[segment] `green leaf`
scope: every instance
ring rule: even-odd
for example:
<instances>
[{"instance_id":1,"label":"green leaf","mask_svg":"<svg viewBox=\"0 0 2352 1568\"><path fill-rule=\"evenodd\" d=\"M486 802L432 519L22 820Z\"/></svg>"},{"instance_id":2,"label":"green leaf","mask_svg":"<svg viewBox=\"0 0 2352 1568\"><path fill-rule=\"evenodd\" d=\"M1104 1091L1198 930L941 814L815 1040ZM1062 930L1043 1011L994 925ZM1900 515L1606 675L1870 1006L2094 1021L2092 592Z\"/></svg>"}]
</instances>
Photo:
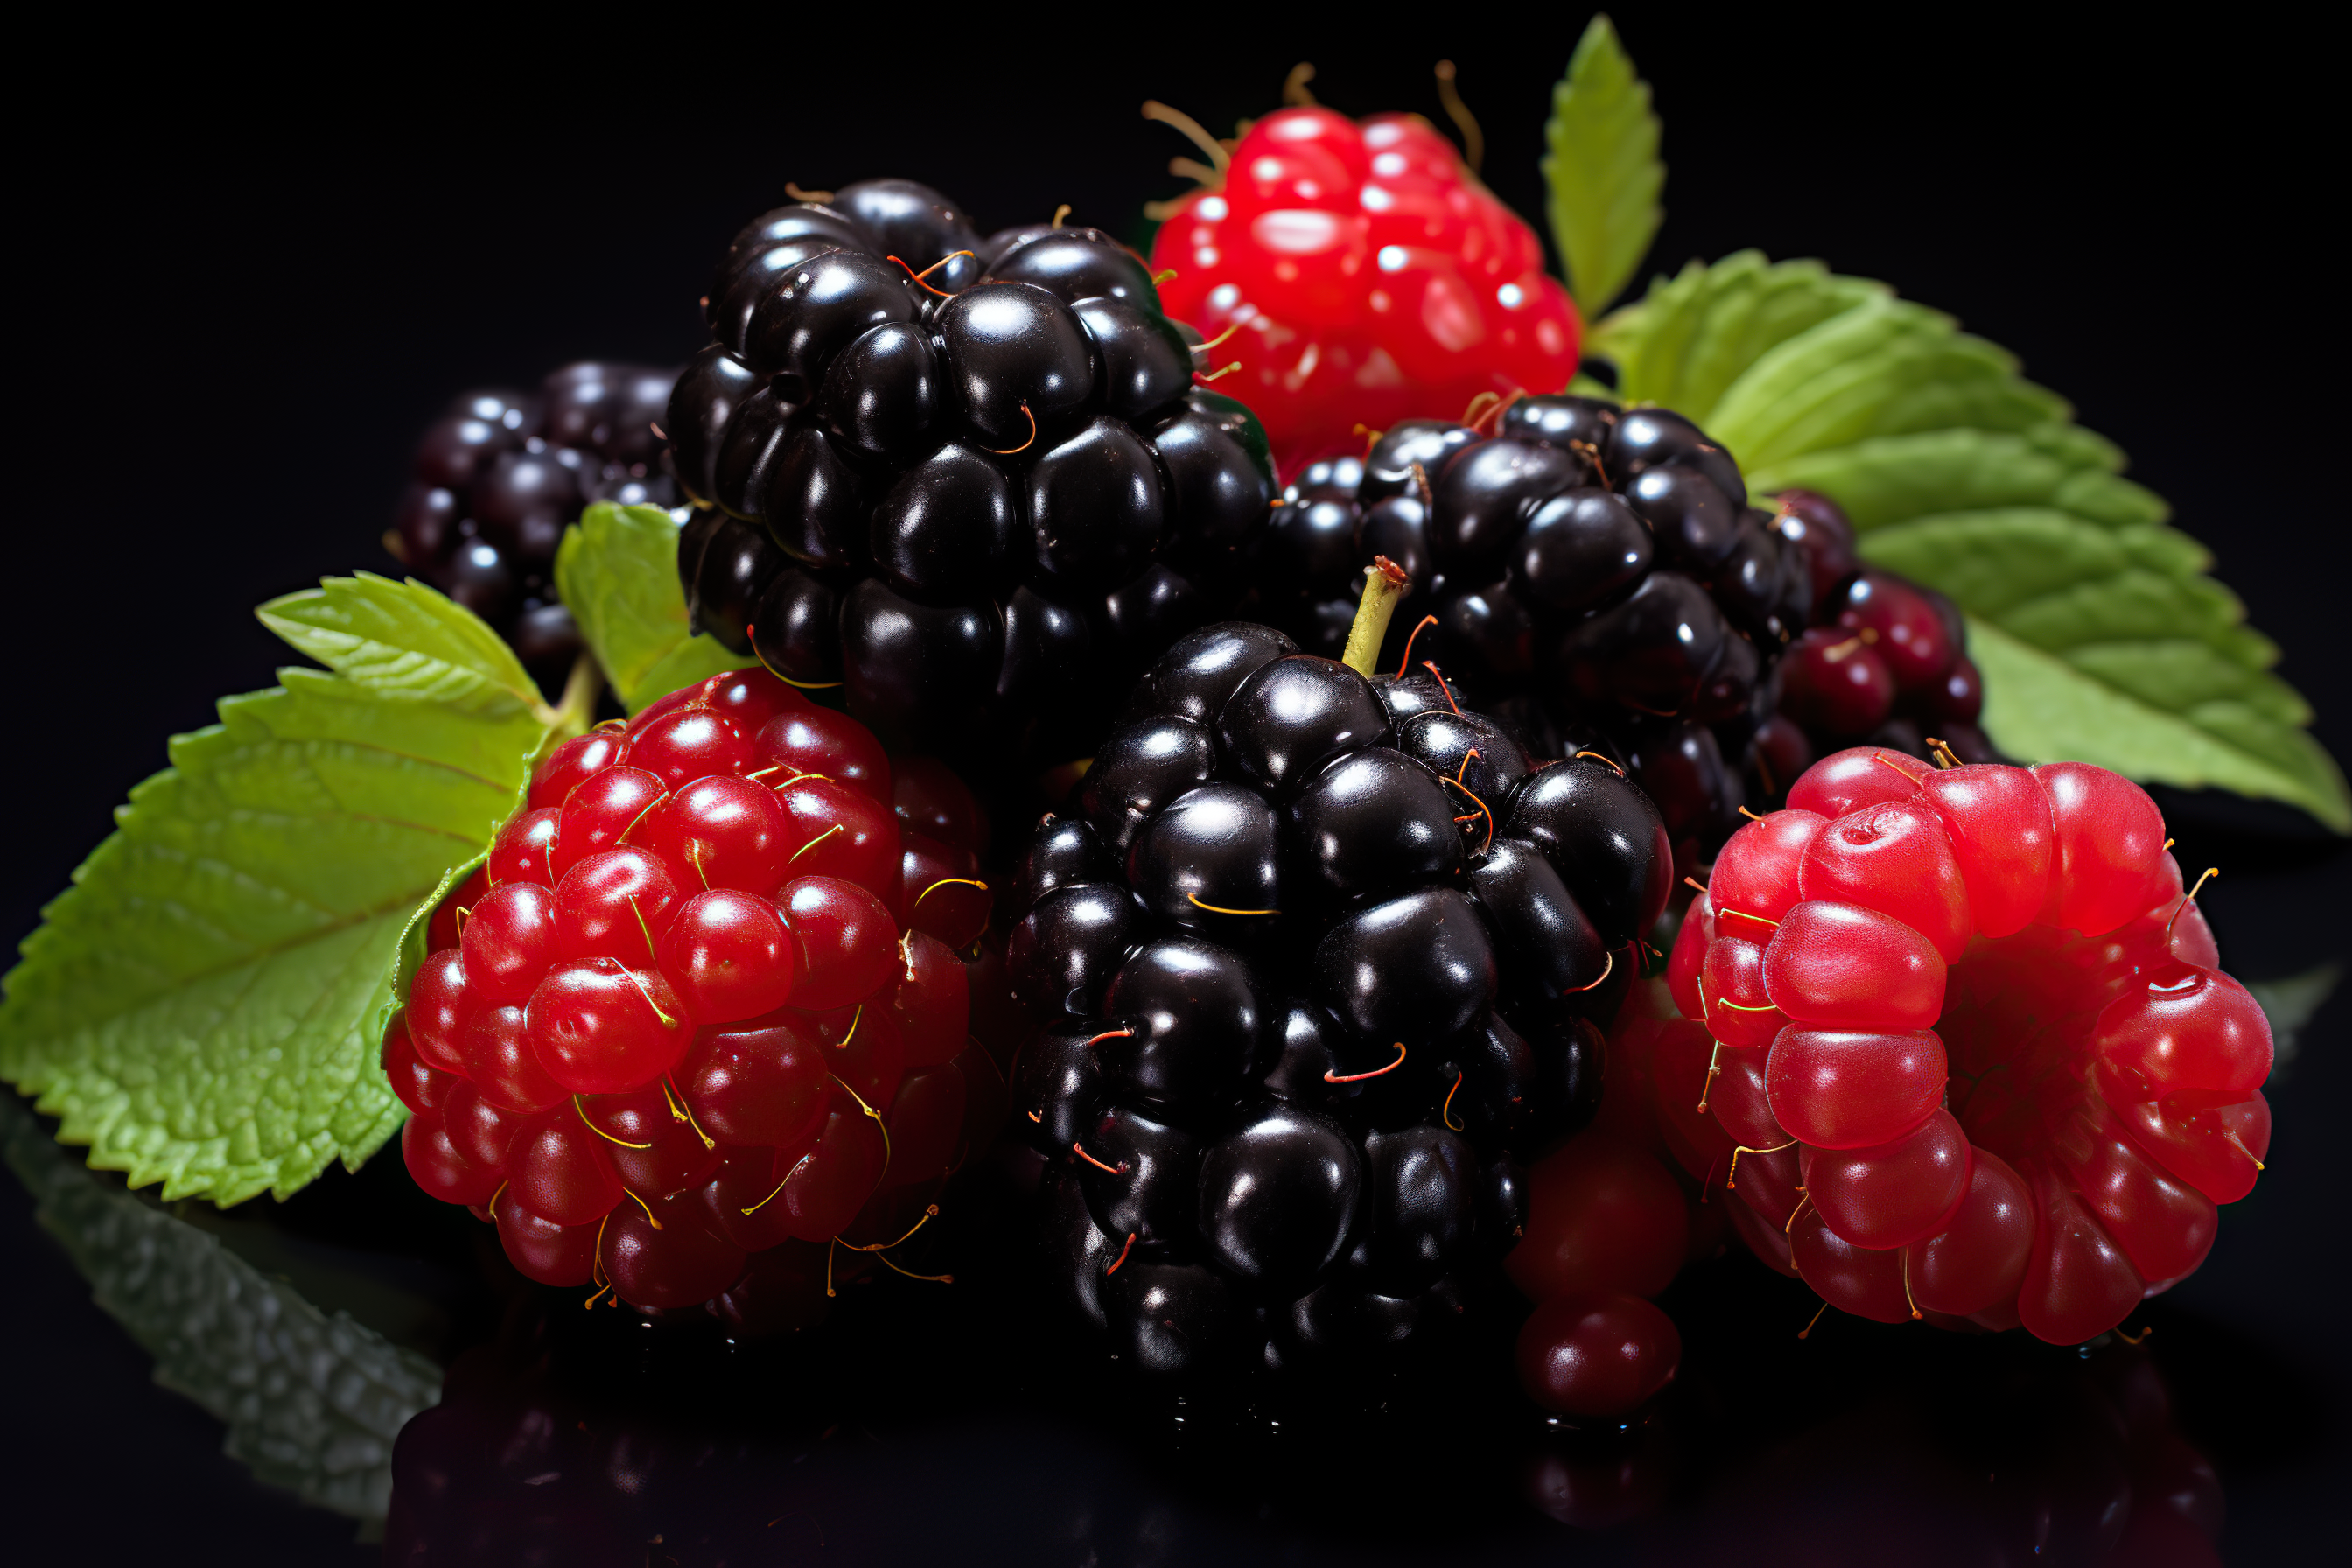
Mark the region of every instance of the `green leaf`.
<instances>
[{"instance_id":1,"label":"green leaf","mask_svg":"<svg viewBox=\"0 0 2352 1568\"><path fill-rule=\"evenodd\" d=\"M1670 405L1696 420L1739 458L1756 493L1804 487L1836 499L1855 523L1864 558L1943 590L1984 630L1970 648L1986 678L1985 727L2002 750L2031 761L2081 757L2154 783L2222 787L2292 802L2339 831L2352 831L2352 795L2336 763L2307 735L2309 706L2272 671L2277 647L2248 626L2237 597L2207 575L2211 557L2194 539L2170 527L2163 500L2121 476L2124 457L2109 442L2075 426L2063 398L2021 378L2012 356L1874 281L1834 276L1814 261L1774 263L1749 250L1708 266L1695 263L1596 326L1592 345L1617 363L1624 400Z\"/></svg>"},{"instance_id":2,"label":"green leaf","mask_svg":"<svg viewBox=\"0 0 2352 1568\"><path fill-rule=\"evenodd\" d=\"M1622 291L1648 250L1664 216L1659 199L1666 173L1659 155L1661 124L1651 106L1651 89L1636 75L1608 16L1594 16L1570 58L1566 76L1555 88L1542 171L1549 187L1549 220L1570 288L1585 319L1593 320Z\"/></svg>"},{"instance_id":3,"label":"green leaf","mask_svg":"<svg viewBox=\"0 0 2352 1568\"><path fill-rule=\"evenodd\" d=\"M630 710L692 681L757 662L734 654L712 638L691 631L676 563L679 525L664 510L646 506L619 507L605 503L588 508L579 525L566 532L555 563L558 587L622 702Z\"/></svg>"},{"instance_id":4,"label":"green leaf","mask_svg":"<svg viewBox=\"0 0 2352 1568\"><path fill-rule=\"evenodd\" d=\"M34 1197L36 1220L60 1242L92 1288L93 1299L154 1359L156 1382L190 1398L227 1426L226 1451L265 1481L290 1489L304 1501L361 1520L383 1520L391 1492L393 1443L409 1417L438 1402L441 1378L432 1363L339 1311L327 1317L289 1284L265 1277L211 1236L80 1169L11 1095L0 1094L0 1152Z\"/></svg>"},{"instance_id":5,"label":"green leaf","mask_svg":"<svg viewBox=\"0 0 2352 1568\"><path fill-rule=\"evenodd\" d=\"M451 871L478 856L520 799L531 756L551 731L480 639L490 635L469 613L419 584L330 578L318 595L277 601L266 613L337 668L335 673L289 668L280 688L221 700L219 724L170 742L170 768L135 787L117 823L24 943L0 1004L0 1072L62 1119L61 1140L91 1145L91 1165L226 1205L269 1189L283 1198L338 1158L355 1167L395 1131L404 1114L376 1063L402 935Z\"/></svg>"}]
</instances>

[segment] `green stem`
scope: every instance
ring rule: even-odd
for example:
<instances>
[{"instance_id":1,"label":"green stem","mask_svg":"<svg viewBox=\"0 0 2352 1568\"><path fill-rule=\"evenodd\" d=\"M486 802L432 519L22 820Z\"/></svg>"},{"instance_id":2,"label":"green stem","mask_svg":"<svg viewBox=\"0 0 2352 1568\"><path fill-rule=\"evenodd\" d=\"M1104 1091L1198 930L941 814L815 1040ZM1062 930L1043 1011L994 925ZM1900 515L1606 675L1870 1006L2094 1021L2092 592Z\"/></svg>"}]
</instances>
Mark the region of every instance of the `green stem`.
<instances>
[{"instance_id":1,"label":"green stem","mask_svg":"<svg viewBox=\"0 0 2352 1568\"><path fill-rule=\"evenodd\" d=\"M538 751L542 755L566 741L585 733L593 721L594 710L604 686L604 674L592 651L582 651L570 672L559 703L551 708L541 702L535 715L548 730Z\"/></svg>"},{"instance_id":2,"label":"green stem","mask_svg":"<svg viewBox=\"0 0 2352 1568\"><path fill-rule=\"evenodd\" d=\"M1393 610L1412 586L1410 577L1385 555L1376 555L1371 568L1368 571L1364 590L1343 651L1341 661L1368 679L1372 676Z\"/></svg>"}]
</instances>

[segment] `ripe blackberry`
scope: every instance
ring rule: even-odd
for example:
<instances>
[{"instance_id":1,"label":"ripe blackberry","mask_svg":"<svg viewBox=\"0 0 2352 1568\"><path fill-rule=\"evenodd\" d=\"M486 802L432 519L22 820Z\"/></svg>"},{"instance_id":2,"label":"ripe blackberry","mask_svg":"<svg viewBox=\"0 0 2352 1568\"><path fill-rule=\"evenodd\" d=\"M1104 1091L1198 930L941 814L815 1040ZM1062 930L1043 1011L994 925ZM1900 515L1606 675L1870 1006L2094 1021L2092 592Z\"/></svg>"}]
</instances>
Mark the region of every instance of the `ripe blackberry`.
<instances>
[{"instance_id":1,"label":"ripe blackberry","mask_svg":"<svg viewBox=\"0 0 2352 1568\"><path fill-rule=\"evenodd\" d=\"M1814 588L1812 622L1782 660L1778 708L1757 725L1743 752L1734 752L1748 802L1765 809L1780 805L1790 784L1814 760L1847 745L1866 744L1937 762L1937 743L1961 764L2003 761L1979 724L1983 700L1981 679L1967 654L1965 621L1948 597L1882 568L1859 566L1852 524L1832 500L1815 492L1791 489L1778 495L1774 529L1804 555Z\"/></svg>"},{"instance_id":2,"label":"ripe blackberry","mask_svg":"<svg viewBox=\"0 0 2352 1568\"><path fill-rule=\"evenodd\" d=\"M1742 798L1738 766L1776 695L1771 674L1784 645L1804 630L1812 604L1811 557L1753 506L1733 457L1674 412L1561 395L1484 402L1469 424L1412 419L1378 435L1363 455L1316 461L1286 487L1261 556L1262 614L1314 652L1337 653L1369 558L1384 553L1411 575L1413 589L1388 635L1382 668L1432 656L1546 756L1595 749L1627 767L1659 805L1673 841L1717 842L1736 826Z\"/></svg>"},{"instance_id":3,"label":"ripe blackberry","mask_svg":"<svg viewBox=\"0 0 2352 1568\"><path fill-rule=\"evenodd\" d=\"M1239 591L1241 553L1259 529L1273 494L1273 471L1256 419L1234 401L1194 387L1192 342L1162 315L1151 274L1136 257L1094 228L1021 228L985 240L945 197L908 181L872 181L762 216L736 237L706 299L715 340L681 376L667 418L680 478L699 510L680 542L679 570L697 624L740 653L754 651L796 684L845 687L848 711L892 741L950 739L1043 762L1076 755L1094 738L1093 714L1182 633L1210 619Z\"/></svg>"},{"instance_id":4,"label":"ripe blackberry","mask_svg":"<svg viewBox=\"0 0 2352 1568\"><path fill-rule=\"evenodd\" d=\"M966 1032L970 979L953 949L974 939L988 913L968 898L985 824L970 795L936 764L910 758L895 770L871 735L760 670L711 677L557 748L537 769L524 809L502 828L487 863L444 904L383 1048L383 1064L410 1114L402 1147L419 1185L494 1224L515 1267L543 1284L604 1284L637 1307L663 1310L709 1303L730 1322L764 1314L751 1256L793 1241L877 1251L919 1220L965 1150L992 1137L1003 1081ZM956 842L937 841L919 827L961 826Z\"/></svg>"},{"instance_id":5,"label":"ripe blackberry","mask_svg":"<svg viewBox=\"0 0 2352 1568\"><path fill-rule=\"evenodd\" d=\"M1741 1234L1766 1260L1801 1275L1835 1306L1889 1321L1925 1316L2075 1343L2113 1327L2142 1299L2194 1271L2213 1242L2219 1205L2251 1191L2269 1139L2270 1029L2254 1000L2220 970L2212 938L2182 888L2157 807L2128 780L2087 764L1931 766L1884 748L1862 746L1825 758L1795 783L1787 808L1746 826L1727 843L1684 923L1667 973L1681 1019L1660 1028L1652 1068L1671 1142L1690 1169L1728 1168Z\"/></svg>"},{"instance_id":6,"label":"ripe blackberry","mask_svg":"<svg viewBox=\"0 0 2352 1568\"><path fill-rule=\"evenodd\" d=\"M1277 1365L1402 1346L1457 1312L1461 1282L1508 1249L1526 1216L1522 1160L1587 1115L1599 1091L1595 1026L1636 966L1632 944L1664 902L1668 867L1664 834L1650 803L1612 766L1590 758L1540 764L1493 720L1453 707L1442 680L1372 679L1264 626L1227 622L1182 637L1139 685L1068 810L1035 828L1014 896L1006 974L1041 1025L1013 1069L1014 1127L1048 1158L1045 1217L1055 1267L1078 1303L1148 1370L1171 1372L1238 1356ZM1382 613L1367 595L1368 641Z\"/></svg>"},{"instance_id":7,"label":"ripe blackberry","mask_svg":"<svg viewBox=\"0 0 2352 1568\"><path fill-rule=\"evenodd\" d=\"M466 393L425 433L385 546L408 570L483 617L514 646L527 669L551 693L560 688L583 645L576 624L557 597L551 569L562 533L594 501L676 507L680 493L664 468L653 426L669 402L676 371L584 361L564 366L549 374L534 395L491 389Z\"/></svg>"}]
</instances>

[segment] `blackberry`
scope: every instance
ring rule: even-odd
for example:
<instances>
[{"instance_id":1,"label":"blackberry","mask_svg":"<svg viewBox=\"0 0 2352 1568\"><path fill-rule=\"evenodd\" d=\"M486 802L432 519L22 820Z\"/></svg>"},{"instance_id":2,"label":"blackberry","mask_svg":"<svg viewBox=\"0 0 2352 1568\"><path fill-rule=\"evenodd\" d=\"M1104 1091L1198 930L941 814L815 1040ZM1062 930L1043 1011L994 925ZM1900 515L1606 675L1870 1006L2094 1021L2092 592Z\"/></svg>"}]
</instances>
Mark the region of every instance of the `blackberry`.
<instances>
[{"instance_id":1,"label":"blackberry","mask_svg":"<svg viewBox=\"0 0 2352 1568\"><path fill-rule=\"evenodd\" d=\"M842 688L849 712L894 741L961 744L1044 763L1082 754L1108 702L1177 637L1229 608L1275 490L1264 433L1241 404L1194 387L1192 341L1162 315L1151 274L1134 255L1095 228L1023 227L985 239L947 198L913 182L881 179L766 214L741 231L722 260L706 301L714 339L681 376L667 418L680 479L699 510L680 541L679 571L697 625L802 686Z\"/></svg>"},{"instance_id":2,"label":"blackberry","mask_svg":"<svg viewBox=\"0 0 2352 1568\"><path fill-rule=\"evenodd\" d=\"M1631 769L1661 806L1675 840L1718 841L1738 820L1738 764L1771 704L1773 668L1784 645L1803 631L1815 597L1808 555L1749 500L1736 461L1691 422L1670 411L1560 395L1494 405L1475 423L1408 420L1376 437L1364 455L1311 463L1289 485L1262 554L1263 613L1314 652L1339 651L1368 559L1382 553L1404 569L1414 584L1382 650L1383 667L1404 663L1408 647L1471 684L1539 755L1596 750Z\"/></svg>"},{"instance_id":3,"label":"blackberry","mask_svg":"<svg viewBox=\"0 0 2352 1568\"><path fill-rule=\"evenodd\" d=\"M1815 589L1811 624L1792 645L1782 665L1776 704L1766 710L1738 763L1748 803L1767 811L1783 804L1788 788L1813 760L1852 744L1868 744L1937 762L1938 745L1963 764L2005 761L1978 723L1983 702L1981 678L1967 654L1965 619L1946 595L1882 568L1859 565L1852 524L1832 500L1815 492L1791 489L1780 494L1776 530L1800 550Z\"/></svg>"},{"instance_id":4,"label":"blackberry","mask_svg":"<svg viewBox=\"0 0 2352 1568\"><path fill-rule=\"evenodd\" d=\"M1147 1370L1176 1372L1231 1359L1321 1363L1413 1342L1458 1313L1465 1289L1512 1244L1525 1217L1524 1160L1590 1115L1600 1090L1597 1028L1638 965L1633 944L1665 902L1670 858L1656 811L1614 767L1592 757L1540 763L1490 718L1456 709L1442 676L1373 679L1265 626L1224 622L1181 637L1141 682L1069 808L1035 827L1012 898L1005 973L1039 1024L1012 1073L1016 1127L1048 1160L1042 1209L1050 1265L1070 1297Z\"/></svg>"},{"instance_id":5,"label":"blackberry","mask_svg":"<svg viewBox=\"0 0 2352 1568\"><path fill-rule=\"evenodd\" d=\"M589 504L601 501L676 507L681 495L664 468L653 426L669 402L675 371L583 360L551 372L535 394L486 388L463 395L424 435L385 548L411 572L483 617L513 645L527 668L551 695L583 647L577 625L557 597L551 566L562 535Z\"/></svg>"}]
</instances>

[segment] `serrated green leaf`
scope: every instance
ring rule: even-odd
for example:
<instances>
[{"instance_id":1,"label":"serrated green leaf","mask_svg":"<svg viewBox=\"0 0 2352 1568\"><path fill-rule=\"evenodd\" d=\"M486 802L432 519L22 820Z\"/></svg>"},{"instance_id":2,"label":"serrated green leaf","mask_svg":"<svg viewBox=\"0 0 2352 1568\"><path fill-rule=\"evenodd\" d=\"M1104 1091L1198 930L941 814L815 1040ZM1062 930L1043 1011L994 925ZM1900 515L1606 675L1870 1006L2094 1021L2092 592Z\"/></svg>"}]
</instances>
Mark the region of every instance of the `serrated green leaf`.
<instances>
[{"instance_id":1,"label":"serrated green leaf","mask_svg":"<svg viewBox=\"0 0 2352 1568\"><path fill-rule=\"evenodd\" d=\"M709 636L692 633L676 563L679 524L660 508L601 504L588 508L579 525L566 532L555 565L559 589L624 706L632 711L679 686L757 661L734 654Z\"/></svg>"},{"instance_id":2,"label":"serrated green leaf","mask_svg":"<svg viewBox=\"0 0 2352 1568\"><path fill-rule=\"evenodd\" d=\"M323 594L278 616L362 672L359 676L287 668L282 688L221 700L219 724L171 741L171 768L135 787L117 823L24 943L0 1004L0 1075L38 1097L66 1142L90 1144L90 1164L226 1205L268 1189L284 1197L338 1158L356 1166L396 1130L404 1115L376 1062L400 936L450 869L478 856L517 802L547 725L498 680L495 660L466 663L479 621L427 587L331 579Z\"/></svg>"},{"instance_id":3,"label":"serrated green leaf","mask_svg":"<svg viewBox=\"0 0 2352 1568\"><path fill-rule=\"evenodd\" d=\"M36 1220L60 1242L92 1288L93 1299L154 1359L156 1382L190 1398L227 1426L226 1451L265 1481L290 1489L304 1501L361 1520L383 1519L390 1497L393 1445L405 1421L438 1401L441 1377L432 1363L340 1312L327 1317L289 1285L265 1277L206 1233L93 1177L46 1135L14 1097L0 1093L0 1152L34 1197Z\"/></svg>"},{"instance_id":4,"label":"serrated green leaf","mask_svg":"<svg viewBox=\"0 0 2352 1568\"><path fill-rule=\"evenodd\" d=\"M1973 616L1969 622L1969 652L1984 676L1984 725L2006 752L2032 760L2063 758L2090 762L2130 776L2191 787L2219 787L2297 804L2338 833L2352 829L2352 810L2346 807L2344 778L2333 761L2305 731L2222 703L2180 714L2158 709Z\"/></svg>"},{"instance_id":5,"label":"serrated green leaf","mask_svg":"<svg viewBox=\"0 0 2352 1568\"><path fill-rule=\"evenodd\" d=\"M477 616L454 617L435 607L433 601L376 574L362 573L352 578L329 578L319 588L283 595L257 608L257 618L298 649L373 694L444 704L492 715L541 707L538 689L507 643Z\"/></svg>"},{"instance_id":6,"label":"serrated green leaf","mask_svg":"<svg viewBox=\"0 0 2352 1568\"><path fill-rule=\"evenodd\" d=\"M1623 289L1646 253L1664 217L1660 199L1666 170L1658 155L1661 124L1651 106L1651 89L1636 74L1608 17L1600 14L1589 24L1554 94L1542 171L1549 185L1550 224L1571 293L1587 320L1595 319Z\"/></svg>"},{"instance_id":7,"label":"serrated green leaf","mask_svg":"<svg viewBox=\"0 0 2352 1568\"><path fill-rule=\"evenodd\" d=\"M2105 439L2077 426L2061 397L2021 378L2012 356L1876 283L1743 251L1709 267L1695 263L1596 326L1592 345L1615 362L1624 401L1663 404L1691 416L1739 458L1755 493L1802 487L1832 496L1856 523L1864 557L1941 589L1999 640L1978 661L1987 679L1986 728L2003 751L2032 761L2084 757L2152 782L2231 788L2291 801L2340 831L2352 830L2352 795L2333 761L2304 732L2310 709L2271 668L2277 647L2244 623L2243 605L2206 574L2211 558L2194 539L2168 526L2163 500L2121 476L2123 456Z\"/></svg>"}]
</instances>

